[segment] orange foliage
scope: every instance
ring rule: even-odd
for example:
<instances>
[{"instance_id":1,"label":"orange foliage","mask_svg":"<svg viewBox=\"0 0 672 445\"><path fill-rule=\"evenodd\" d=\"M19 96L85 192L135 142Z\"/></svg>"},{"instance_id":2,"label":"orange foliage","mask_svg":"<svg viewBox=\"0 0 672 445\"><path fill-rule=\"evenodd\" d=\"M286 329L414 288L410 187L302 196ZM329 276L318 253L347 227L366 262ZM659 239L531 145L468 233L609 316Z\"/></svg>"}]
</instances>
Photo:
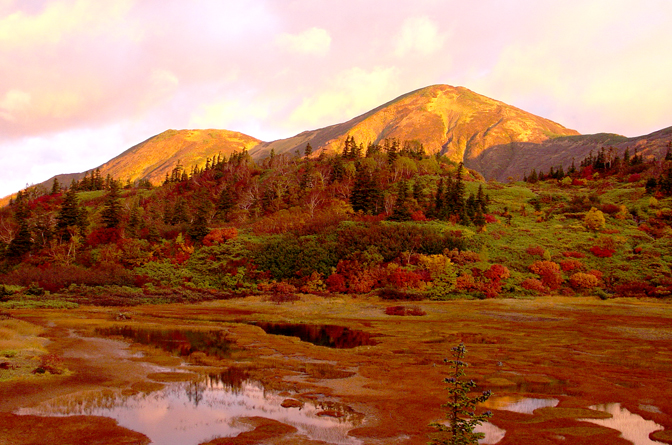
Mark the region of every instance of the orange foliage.
<instances>
[{"instance_id":1,"label":"orange foliage","mask_svg":"<svg viewBox=\"0 0 672 445\"><path fill-rule=\"evenodd\" d=\"M599 284L599 280L593 274L583 273L579 272L574 274L569 278L571 286L576 289L589 289L594 287Z\"/></svg>"},{"instance_id":2,"label":"orange foliage","mask_svg":"<svg viewBox=\"0 0 672 445\"><path fill-rule=\"evenodd\" d=\"M540 276L542 284L552 290L558 289L562 282L562 278L560 274L560 265L551 261L537 261L529 266L530 271Z\"/></svg>"},{"instance_id":3,"label":"orange foliage","mask_svg":"<svg viewBox=\"0 0 672 445\"><path fill-rule=\"evenodd\" d=\"M228 227L226 228L219 228L211 230L209 234L205 236L202 242L206 246L210 246L222 243L230 239L235 239L239 233L235 227Z\"/></svg>"}]
</instances>

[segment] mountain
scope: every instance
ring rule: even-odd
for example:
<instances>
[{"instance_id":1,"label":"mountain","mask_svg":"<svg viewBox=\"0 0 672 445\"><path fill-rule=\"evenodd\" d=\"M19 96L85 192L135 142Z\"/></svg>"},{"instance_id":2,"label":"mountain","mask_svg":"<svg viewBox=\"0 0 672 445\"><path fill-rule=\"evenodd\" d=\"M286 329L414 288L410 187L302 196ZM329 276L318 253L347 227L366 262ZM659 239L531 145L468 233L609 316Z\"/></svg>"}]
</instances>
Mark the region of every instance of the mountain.
<instances>
[{"instance_id":1,"label":"mountain","mask_svg":"<svg viewBox=\"0 0 672 445\"><path fill-rule=\"evenodd\" d=\"M209 130L168 130L132 147L99 167L103 178L108 174L117 179L134 181L145 178L155 184L160 184L176 165L180 161L187 171L194 165L204 167L207 158L212 158L219 154L228 155L233 152L249 149L259 144L259 140L241 133L232 131L207 129ZM72 179L80 180L85 173L76 173L56 176L61 184L68 185ZM53 178L46 183L52 182Z\"/></svg>"},{"instance_id":2,"label":"mountain","mask_svg":"<svg viewBox=\"0 0 672 445\"><path fill-rule=\"evenodd\" d=\"M552 167L556 169L561 166L566 170L574 161L577 168L580 161L589 155L591 151L595 154L602 148L613 149L614 153L622 157L625 150L629 150L630 155L639 154L643 155L645 159L661 159L672 145L672 126L647 135L629 138L619 135L602 133L598 134L560 137L546 140L540 143L522 142L514 142L492 146L467 163L468 167L478 171L486 178L504 182L510 179L521 179L525 173L529 173L533 170L546 172Z\"/></svg>"},{"instance_id":3,"label":"mountain","mask_svg":"<svg viewBox=\"0 0 672 445\"><path fill-rule=\"evenodd\" d=\"M490 147L515 142L527 142L538 143L554 137L580 134L556 123L463 88L444 85L434 85L405 94L377 108L343 123L315 130L303 132L293 137L271 142L263 142L249 152L255 158L267 157L272 149L276 154L302 152L308 142L316 153L321 151L338 152L342 149L346 137L351 136L366 146L369 142L378 143L387 138L396 138L401 141L417 141L423 144L427 153L443 153L455 161L464 161L466 165Z\"/></svg>"}]
</instances>

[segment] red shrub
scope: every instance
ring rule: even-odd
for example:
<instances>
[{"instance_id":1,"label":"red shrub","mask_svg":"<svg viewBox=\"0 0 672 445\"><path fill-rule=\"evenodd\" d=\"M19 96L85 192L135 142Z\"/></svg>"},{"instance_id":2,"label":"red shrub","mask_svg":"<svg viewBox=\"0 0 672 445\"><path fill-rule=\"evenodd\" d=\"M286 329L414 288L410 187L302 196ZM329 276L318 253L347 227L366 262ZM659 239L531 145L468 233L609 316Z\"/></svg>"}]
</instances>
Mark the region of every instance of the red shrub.
<instances>
[{"instance_id":1,"label":"red shrub","mask_svg":"<svg viewBox=\"0 0 672 445\"><path fill-rule=\"evenodd\" d=\"M331 275L327 278L326 283L327 287L330 292L336 292L343 293L347 291L345 282L345 278L340 274L336 273Z\"/></svg>"},{"instance_id":2,"label":"red shrub","mask_svg":"<svg viewBox=\"0 0 672 445\"><path fill-rule=\"evenodd\" d=\"M486 224L487 223L495 223L499 222L495 216L490 214L486 214L485 217Z\"/></svg>"},{"instance_id":3,"label":"red shrub","mask_svg":"<svg viewBox=\"0 0 672 445\"><path fill-rule=\"evenodd\" d=\"M571 271L577 269L581 269L585 266L579 261L577 260L566 260L560 262L561 269L566 272Z\"/></svg>"},{"instance_id":4,"label":"red shrub","mask_svg":"<svg viewBox=\"0 0 672 445\"><path fill-rule=\"evenodd\" d=\"M227 228L221 228L213 229L209 234L205 236L202 242L206 246L210 246L224 242L230 239L235 239L239 233L235 227L229 227Z\"/></svg>"},{"instance_id":5,"label":"red shrub","mask_svg":"<svg viewBox=\"0 0 672 445\"><path fill-rule=\"evenodd\" d=\"M584 181L586 180L578 179L573 179L572 181L572 185L575 186L584 186L586 182Z\"/></svg>"},{"instance_id":6,"label":"red shrub","mask_svg":"<svg viewBox=\"0 0 672 445\"><path fill-rule=\"evenodd\" d=\"M422 210L418 210L412 213L411 214L411 219L414 221L428 221L428 220Z\"/></svg>"},{"instance_id":7,"label":"red shrub","mask_svg":"<svg viewBox=\"0 0 672 445\"><path fill-rule=\"evenodd\" d=\"M598 280L602 280L603 274L601 271L594 269L587 271L587 273L592 275L596 277Z\"/></svg>"},{"instance_id":8,"label":"red shrub","mask_svg":"<svg viewBox=\"0 0 672 445\"><path fill-rule=\"evenodd\" d=\"M524 280L521 284L521 286L525 289L530 290L534 290L540 292L544 292L544 287L541 281L536 279L531 278Z\"/></svg>"},{"instance_id":9,"label":"red shrub","mask_svg":"<svg viewBox=\"0 0 672 445\"><path fill-rule=\"evenodd\" d=\"M544 253L545 253L545 249L540 246L529 246L526 250L527 253L532 256L536 256L543 257Z\"/></svg>"},{"instance_id":10,"label":"red shrub","mask_svg":"<svg viewBox=\"0 0 672 445\"><path fill-rule=\"evenodd\" d=\"M476 289L476 283L473 275L469 274L465 274L460 276L456 280L456 289L462 291L468 291Z\"/></svg>"},{"instance_id":11,"label":"red shrub","mask_svg":"<svg viewBox=\"0 0 672 445\"><path fill-rule=\"evenodd\" d=\"M571 286L576 289L589 289L595 287L599 284L599 280L592 274L584 273L579 272L574 274L569 278Z\"/></svg>"},{"instance_id":12,"label":"red shrub","mask_svg":"<svg viewBox=\"0 0 672 445\"><path fill-rule=\"evenodd\" d=\"M542 284L552 290L558 289L562 282L562 278L560 274L560 265L551 261L537 261L528 267L531 271L541 277Z\"/></svg>"},{"instance_id":13,"label":"red shrub","mask_svg":"<svg viewBox=\"0 0 672 445\"><path fill-rule=\"evenodd\" d=\"M641 175L637 173L633 174L631 174L628 178L628 182L631 183L637 182L641 179Z\"/></svg>"},{"instance_id":14,"label":"red shrub","mask_svg":"<svg viewBox=\"0 0 672 445\"><path fill-rule=\"evenodd\" d=\"M502 265L498 264L494 264L486 271L482 274L487 278L492 281L500 281L506 279L510 277L510 272L508 268Z\"/></svg>"},{"instance_id":15,"label":"red shrub","mask_svg":"<svg viewBox=\"0 0 672 445\"><path fill-rule=\"evenodd\" d=\"M116 243L121 240L120 229L116 228L98 228L93 231L88 235L87 240L87 244L92 247L95 247L99 245L104 244Z\"/></svg>"},{"instance_id":16,"label":"red shrub","mask_svg":"<svg viewBox=\"0 0 672 445\"><path fill-rule=\"evenodd\" d=\"M421 276L414 272L409 271L400 267L397 268L388 276L387 281L396 287L401 288L416 288L421 280Z\"/></svg>"},{"instance_id":17,"label":"red shrub","mask_svg":"<svg viewBox=\"0 0 672 445\"><path fill-rule=\"evenodd\" d=\"M615 252L615 250L613 249L598 246L594 246L589 250L596 256L602 258L607 258L612 256Z\"/></svg>"},{"instance_id":18,"label":"red shrub","mask_svg":"<svg viewBox=\"0 0 672 445\"><path fill-rule=\"evenodd\" d=\"M614 290L619 296L624 297L645 297L655 295L656 288L651 284L647 282L643 281L632 281L619 285L615 286Z\"/></svg>"},{"instance_id":19,"label":"red shrub","mask_svg":"<svg viewBox=\"0 0 672 445\"><path fill-rule=\"evenodd\" d=\"M603 213L611 215L619 212L620 210L620 206L613 204L603 204L600 209Z\"/></svg>"}]
</instances>

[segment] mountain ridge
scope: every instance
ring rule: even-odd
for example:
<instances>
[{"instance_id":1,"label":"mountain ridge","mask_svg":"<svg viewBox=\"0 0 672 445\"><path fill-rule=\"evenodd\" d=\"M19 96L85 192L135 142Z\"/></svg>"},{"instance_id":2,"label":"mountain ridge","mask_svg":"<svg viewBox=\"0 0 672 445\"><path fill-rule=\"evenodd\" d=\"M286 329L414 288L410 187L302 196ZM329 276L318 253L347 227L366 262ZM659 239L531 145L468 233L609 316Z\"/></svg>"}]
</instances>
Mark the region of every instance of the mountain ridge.
<instances>
[{"instance_id":1,"label":"mountain ridge","mask_svg":"<svg viewBox=\"0 0 672 445\"><path fill-rule=\"evenodd\" d=\"M411 91L347 121L317 129L304 131L292 137L266 142L236 131L211 129L167 130L127 149L107 162L91 170L100 169L102 176L109 175L123 181L148 180L157 185L180 162L187 172L196 165L203 167L208 158L245 150L257 161L269 156L272 150L275 154L301 154L309 142L313 148L313 157L322 153L340 153L347 137L354 137L359 144L380 143L388 138L421 143L427 153L443 155L481 173L487 179L506 180L519 179L532 168L567 167L574 161L579 162L591 151L606 146L616 146L620 152L630 147L637 148L646 156L659 154L668 140L672 140L672 131L668 128L643 136L631 138L611 134L582 135L555 122L474 92L464 87L438 84ZM84 177L85 172L57 175L38 185L48 186L56 177L64 185ZM8 203L9 197L5 197L0 204Z\"/></svg>"}]
</instances>

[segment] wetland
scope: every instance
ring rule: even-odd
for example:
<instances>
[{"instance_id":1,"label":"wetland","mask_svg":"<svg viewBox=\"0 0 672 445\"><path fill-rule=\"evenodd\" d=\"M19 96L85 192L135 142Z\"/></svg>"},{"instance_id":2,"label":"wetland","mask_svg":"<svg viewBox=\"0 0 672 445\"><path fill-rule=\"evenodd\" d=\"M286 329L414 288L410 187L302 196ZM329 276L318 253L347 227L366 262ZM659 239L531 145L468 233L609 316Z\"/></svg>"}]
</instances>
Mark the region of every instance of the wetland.
<instances>
[{"instance_id":1,"label":"wetland","mask_svg":"<svg viewBox=\"0 0 672 445\"><path fill-rule=\"evenodd\" d=\"M9 365L0 371L0 443L135 444L426 444L435 431L428 424L446 418L441 405L447 396L442 379L450 374L443 360L460 341L467 345L468 377L495 394L483 407L495 414L481 429L487 436L482 443L513 444L671 444L672 395L672 307L664 302L629 299L600 300L586 297L544 297L527 300L502 299L475 301L420 302L424 316L397 316L384 313L388 303L374 299L303 297L299 302L277 305L255 297L197 304L149 305L120 309L81 306L75 309L15 309L7 312L4 341L14 345L0 361ZM48 356L54 372L31 373Z\"/></svg>"}]
</instances>

